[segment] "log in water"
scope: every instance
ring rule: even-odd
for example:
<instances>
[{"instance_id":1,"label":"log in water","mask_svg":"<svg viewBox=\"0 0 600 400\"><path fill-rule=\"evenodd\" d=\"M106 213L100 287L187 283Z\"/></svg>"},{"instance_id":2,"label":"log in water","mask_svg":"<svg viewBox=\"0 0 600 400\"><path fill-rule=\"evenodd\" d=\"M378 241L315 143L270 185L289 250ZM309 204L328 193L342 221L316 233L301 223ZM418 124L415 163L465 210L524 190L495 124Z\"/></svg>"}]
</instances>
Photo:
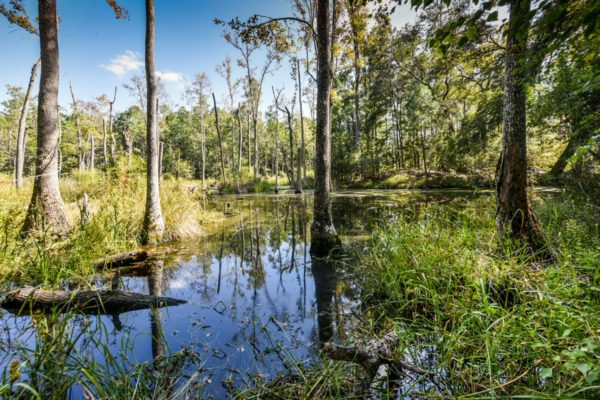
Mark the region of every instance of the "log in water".
<instances>
[{"instance_id":1,"label":"log in water","mask_svg":"<svg viewBox=\"0 0 600 400\"><path fill-rule=\"evenodd\" d=\"M51 291L26 287L8 293L0 304L4 308L15 313L26 312L33 310L46 310L56 307L62 311L73 310L89 314L117 314L128 311L139 310L154 307L158 308L168 306L173 306L186 303L186 301L174 298L157 296L119 290L91 290L72 292L57 290Z\"/></svg>"}]
</instances>

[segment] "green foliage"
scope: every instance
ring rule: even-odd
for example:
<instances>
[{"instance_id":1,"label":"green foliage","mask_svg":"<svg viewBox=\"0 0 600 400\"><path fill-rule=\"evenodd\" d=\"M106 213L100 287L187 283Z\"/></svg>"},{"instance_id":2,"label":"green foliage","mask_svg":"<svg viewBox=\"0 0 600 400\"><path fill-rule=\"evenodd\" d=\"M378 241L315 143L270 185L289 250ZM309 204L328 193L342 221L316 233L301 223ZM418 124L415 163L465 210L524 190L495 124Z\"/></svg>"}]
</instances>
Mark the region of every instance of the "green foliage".
<instances>
[{"instance_id":1,"label":"green foliage","mask_svg":"<svg viewBox=\"0 0 600 400\"><path fill-rule=\"evenodd\" d=\"M600 361L598 354L600 319L595 311L598 307L597 277L599 272L597 243L600 233L597 221L600 209L585 200L564 195L539 205L538 212L547 234L560 254L559 263L545 268L532 264L526 253L514 246L510 254L501 254L493 247L494 217L490 199L485 199L465 208L461 205L430 206L414 217L399 217L392 226L383 227L373 235L371 250L364 256L367 304L372 304L368 312L382 329L397 329L403 343L397 353L403 357L409 356L417 363L429 361L419 355L435 353L434 362L424 367L435 370L443 385L455 395L471 393L486 396L536 395L547 392L559 396L596 396Z\"/></svg>"}]
</instances>

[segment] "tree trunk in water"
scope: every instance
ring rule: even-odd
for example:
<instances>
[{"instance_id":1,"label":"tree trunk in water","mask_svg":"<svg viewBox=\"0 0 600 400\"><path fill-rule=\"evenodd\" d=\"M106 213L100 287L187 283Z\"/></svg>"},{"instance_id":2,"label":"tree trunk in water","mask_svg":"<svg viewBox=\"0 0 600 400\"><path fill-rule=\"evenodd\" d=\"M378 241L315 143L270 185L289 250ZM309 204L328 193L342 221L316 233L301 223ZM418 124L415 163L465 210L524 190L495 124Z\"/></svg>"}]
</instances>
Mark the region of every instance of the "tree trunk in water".
<instances>
[{"instance_id":1,"label":"tree trunk in water","mask_svg":"<svg viewBox=\"0 0 600 400\"><path fill-rule=\"evenodd\" d=\"M24 235L40 229L62 236L69 231L70 225L65 213L63 201L60 194L58 175L58 153L57 149L59 141L58 91L59 83L59 66L58 23L56 5L56 0L39 0L38 5L41 58L41 67L40 90L38 100L38 123L35 178L33 192L21 234Z\"/></svg>"},{"instance_id":2,"label":"tree trunk in water","mask_svg":"<svg viewBox=\"0 0 600 400\"><path fill-rule=\"evenodd\" d=\"M151 342L152 358L156 364L165 353L165 342L164 331L162 323L162 311L157 307L152 307L150 314L152 340ZM150 269L150 272L147 278L148 281L149 295L155 298L161 298L163 294L163 279L164 261L160 260L153 263Z\"/></svg>"},{"instance_id":3,"label":"tree trunk in water","mask_svg":"<svg viewBox=\"0 0 600 400\"><path fill-rule=\"evenodd\" d=\"M23 182L23 176L26 140L26 126L28 113L34 85L37 76L37 72L41 63L41 58L32 67L30 78L19 121L17 140L15 176L15 184L17 189L21 189Z\"/></svg>"},{"instance_id":4,"label":"tree trunk in water","mask_svg":"<svg viewBox=\"0 0 600 400\"><path fill-rule=\"evenodd\" d=\"M296 181L297 181L295 192L296 194L300 194L303 192L302 187L302 161L300 156L299 155L302 151L302 150L301 147L298 148L297 167Z\"/></svg>"},{"instance_id":5,"label":"tree trunk in water","mask_svg":"<svg viewBox=\"0 0 600 400\"><path fill-rule=\"evenodd\" d=\"M317 0L317 56L318 60L317 83L317 110L315 140L315 183L314 206L314 217L311 229L311 252L318 255L328 253L339 241L333 222L331 203L331 171L330 148L331 144L330 137L330 98L332 82L331 59L330 17L330 7L329 0Z\"/></svg>"},{"instance_id":6,"label":"tree trunk in water","mask_svg":"<svg viewBox=\"0 0 600 400\"><path fill-rule=\"evenodd\" d=\"M497 210L496 223L500 238L524 240L532 251L536 252L542 250L547 245L541 233L530 203L527 190L526 108L526 81L527 77L526 64L529 23L530 0L511 0L509 22L507 33L507 45L505 57L505 76L503 122L503 147L498 167L496 188L497 200Z\"/></svg>"},{"instance_id":7,"label":"tree trunk in water","mask_svg":"<svg viewBox=\"0 0 600 400\"><path fill-rule=\"evenodd\" d=\"M146 0L146 27L145 50L145 61L147 85L147 122L146 149L147 171L147 185L146 202L144 222L142 232L142 244L156 243L162 241L165 229L164 221L160 202L158 152L157 107L157 90L155 64L155 13L154 0Z\"/></svg>"},{"instance_id":8,"label":"tree trunk in water","mask_svg":"<svg viewBox=\"0 0 600 400\"><path fill-rule=\"evenodd\" d=\"M212 95L213 99L215 118L215 124L217 132L218 140L219 144L220 154L221 174L223 187L224 189L227 183L227 179L225 173L225 166L223 146L222 141L222 137L220 128L218 110L216 100L214 93Z\"/></svg>"}]
</instances>

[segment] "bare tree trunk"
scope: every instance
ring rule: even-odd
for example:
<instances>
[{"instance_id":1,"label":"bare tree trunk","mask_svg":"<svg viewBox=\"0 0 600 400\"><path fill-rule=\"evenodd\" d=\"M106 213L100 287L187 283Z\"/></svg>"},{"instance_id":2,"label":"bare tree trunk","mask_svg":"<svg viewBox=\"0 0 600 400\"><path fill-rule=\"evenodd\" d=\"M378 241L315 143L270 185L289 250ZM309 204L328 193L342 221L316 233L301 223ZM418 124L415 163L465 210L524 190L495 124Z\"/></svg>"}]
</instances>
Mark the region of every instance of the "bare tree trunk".
<instances>
[{"instance_id":1,"label":"bare tree trunk","mask_svg":"<svg viewBox=\"0 0 600 400\"><path fill-rule=\"evenodd\" d=\"M205 193L207 189L206 182L206 133L204 116L202 114L201 119L201 167L202 189Z\"/></svg>"},{"instance_id":2,"label":"bare tree trunk","mask_svg":"<svg viewBox=\"0 0 600 400\"><path fill-rule=\"evenodd\" d=\"M95 139L93 135L91 135L90 138L91 150L90 155L89 168L91 172L94 172L95 168Z\"/></svg>"},{"instance_id":3,"label":"bare tree trunk","mask_svg":"<svg viewBox=\"0 0 600 400\"><path fill-rule=\"evenodd\" d=\"M241 118L240 113L240 107L237 108L236 114L238 125L239 134L238 139L238 144L237 167L237 171L241 178L242 163L243 143L243 131Z\"/></svg>"},{"instance_id":4,"label":"bare tree trunk","mask_svg":"<svg viewBox=\"0 0 600 400\"><path fill-rule=\"evenodd\" d=\"M217 132L218 140L219 143L220 155L221 173L223 188L225 188L227 181L225 170L224 152L223 149L222 138L219 121L219 117L217 105L216 100L214 93L212 95L213 99L215 118L215 124Z\"/></svg>"},{"instance_id":5,"label":"bare tree trunk","mask_svg":"<svg viewBox=\"0 0 600 400\"><path fill-rule=\"evenodd\" d=\"M113 130L113 114L112 116L113 108L114 104L116 100L117 91L117 87L115 85L115 89L113 99L109 104L109 132L111 141L110 148L110 156L112 161L114 161L115 157L116 149L116 141Z\"/></svg>"},{"instance_id":6,"label":"bare tree trunk","mask_svg":"<svg viewBox=\"0 0 600 400\"><path fill-rule=\"evenodd\" d=\"M104 118L102 120L103 141L102 143L103 147L103 162L104 166L108 165L108 159L107 138L107 131L106 122Z\"/></svg>"},{"instance_id":7,"label":"bare tree trunk","mask_svg":"<svg viewBox=\"0 0 600 400\"><path fill-rule=\"evenodd\" d=\"M297 180L295 192L297 194L301 194L302 192L302 161L300 156L298 156L297 159L297 167L296 182ZM298 154L300 154L302 150L300 146L298 149Z\"/></svg>"},{"instance_id":8,"label":"bare tree trunk","mask_svg":"<svg viewBox=\"0 0 600 400\"><path fill-rule=\"evenodd\" d=\"M78 156L78 165L79 173L83 171L85 167L84 154L82 134L80 126L78 106L76 101L71 83L69 83L69 87L73 103L73 110L75 117L75 122L77 134Z\"/></svg>"},{"instance_id":9,"label":"bare tree trunk","mask_svg":"<svg viewBox=\"0 0 600 400\"><path fill-rule=\"evenodd\" d=\"M298 156L301 161L302 168L303 172L302 176L305 181L306 179L306 173L305 150L305 135L303 114L302 93L302 87L300 67L300 62L298 58L297 63L297 67L299 98L300 121L301 131L301 149ZM299 180L299 184L300 192L302 189L302 182L303 181Z\"/></svg>"},{"instance_id":10,"label":"bare tree trunk","mask_svg":"<svg viewBox=\"0 0 600 400\"><path fill-rule=\"evenodd\" d=\"M503 122L503 147L498 167L496 191L497 197L497 212L496 223L500 238L518 239L526 241L531 250L535 252L545 248L546 244L539 227L529 200L527 188L526 105L526 83L527 43L529 27L530 0L511 0L507 36L507 46L505 56L505 76Z\"/></svg>"},{"instance_id":11,"label":"bare tree trunk","mask_svg":"<svg viewBox=\"0 0 600 400\"><path fill-rule=\"evenodd\" d=\"M56 7L56 0L39 0L38 7L41 56L41 67L40 90L38 98L38 124L35 177L33 192L21 234L26 235L36 230L43 229L59 236L65 235L70 229L70 224L67 218L59 189L58 170L59 119L58 110L59 64L58 29L58 19Z\"/></svg>"},{"instance_id":12,"label":"bare tree trunk","mask_svg":"<svg viewBox=\"0 0 600 400\"><path fill-rule=\"evenodd\" d=\"M311 250L314 254L327 253L339 240L333 222L331 206L331 170L330 149L331 145L330 136L330 98L332 82L331 59L330 17L330 7L329 0L317 0L317 45L318 51L317 92L317 108L315 150L315 183L314 206L314 218L311 228L312 243Z\"/></svg>"},{"instance_id":13,"label":"bare tree trunk","mask_svg":"<svg viewBox=\"0 0 600 400\"><path fill-rule=\"evenodd\" d=\"M147 183L146 204L144 222L142 232L142 244L156 243L162 241L165 229L160 200L159 177L159 167L158 163L159 153L158 145L157 112L157 89L155 65L155 13L154 0L146 0L146 27L145 50L145 60L147 87L147 122L146 149L147 171Z\"/></svg>"},{"instance_id":14,"label":"bare tree trunk","mask_svg":"<svg viewBox=\"0 0 600 400\"><path fill-rule=\"evenodd\" d=\"M294 146L292 120L292 114L286 105L285 109L287 116L288 127L290 155L289 173L290 179L290 184L293 188L296 184L294 177L294 169L295 165L294 160ZM294 189L297 190L297 188Z\"/></svg>"},{"instance_id":15,"label":"bare tree trunk","mask_svg":"<svg viewBox=\"0 0 600 400\"><path fill-rule=\"evenodd\" d=\"M23 175L25 154L26 138L26 130L27 118L33 90L34 84L37 76L37 72L41 63L41 58L33 65L27 90L22 108L18 129L17 140L15 176L15 184L17 189L21 189L23 182Z\"/></svg>"}]
</instances>

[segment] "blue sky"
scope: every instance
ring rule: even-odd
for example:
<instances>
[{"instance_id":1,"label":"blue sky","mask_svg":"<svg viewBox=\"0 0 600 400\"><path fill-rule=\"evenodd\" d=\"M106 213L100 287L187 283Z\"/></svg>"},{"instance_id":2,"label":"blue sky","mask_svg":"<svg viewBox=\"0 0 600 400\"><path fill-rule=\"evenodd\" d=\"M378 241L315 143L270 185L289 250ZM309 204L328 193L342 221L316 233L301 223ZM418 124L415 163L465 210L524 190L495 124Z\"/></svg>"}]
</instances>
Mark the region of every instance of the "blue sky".
<instances>
[{"instance_id":1,"label":"blue sky","mask_svg":"<svg viewBox=\"0 0 600 400\"><path fill-rule=\"evenodd\" d=\"M104 0L58 0L61 23L59 37L61 70L60 95L59 102L64 106L70 106L69 82L72 82L77 98L88 100L103 94L110 95L116 86L120 86L116 109L122 110L134 102L120 85L134 74L143 72L144 32L144 0L121 0L120 4L129 11L129 20L116 20L113 13ZM214 69L228 56L232 57L235 77L242 76L243 72L234 64L239 55L222 37L223 28L212 23L214 18L227 20L237 16L244 18L254 14L277 16L290 15L290 0L156 0L156 65L169 94L172 105L185 104L181 97L185 81L199 72L206 72L209 76L218 100L223 102L227 85ZM39 56L39 43L37 38L7 23L4 18L0 18L0 42L2 46L3 59L0 65L0 101L6 98L4 87L8 84L16 84L25 87L29 78L30 68ZM269 93L271 85L294 87L289 77L288 61L284 60L280 69L267 79L264 92ZM394 22L400 24L413 19L415 13L403 6L394 17ZM37 0L26 0L32 16L36 15ZM255 63L262 63L262 54L255 58ZM270 96L266 96L263 104L270 103Z\"/></svg>"}]
</instances>

